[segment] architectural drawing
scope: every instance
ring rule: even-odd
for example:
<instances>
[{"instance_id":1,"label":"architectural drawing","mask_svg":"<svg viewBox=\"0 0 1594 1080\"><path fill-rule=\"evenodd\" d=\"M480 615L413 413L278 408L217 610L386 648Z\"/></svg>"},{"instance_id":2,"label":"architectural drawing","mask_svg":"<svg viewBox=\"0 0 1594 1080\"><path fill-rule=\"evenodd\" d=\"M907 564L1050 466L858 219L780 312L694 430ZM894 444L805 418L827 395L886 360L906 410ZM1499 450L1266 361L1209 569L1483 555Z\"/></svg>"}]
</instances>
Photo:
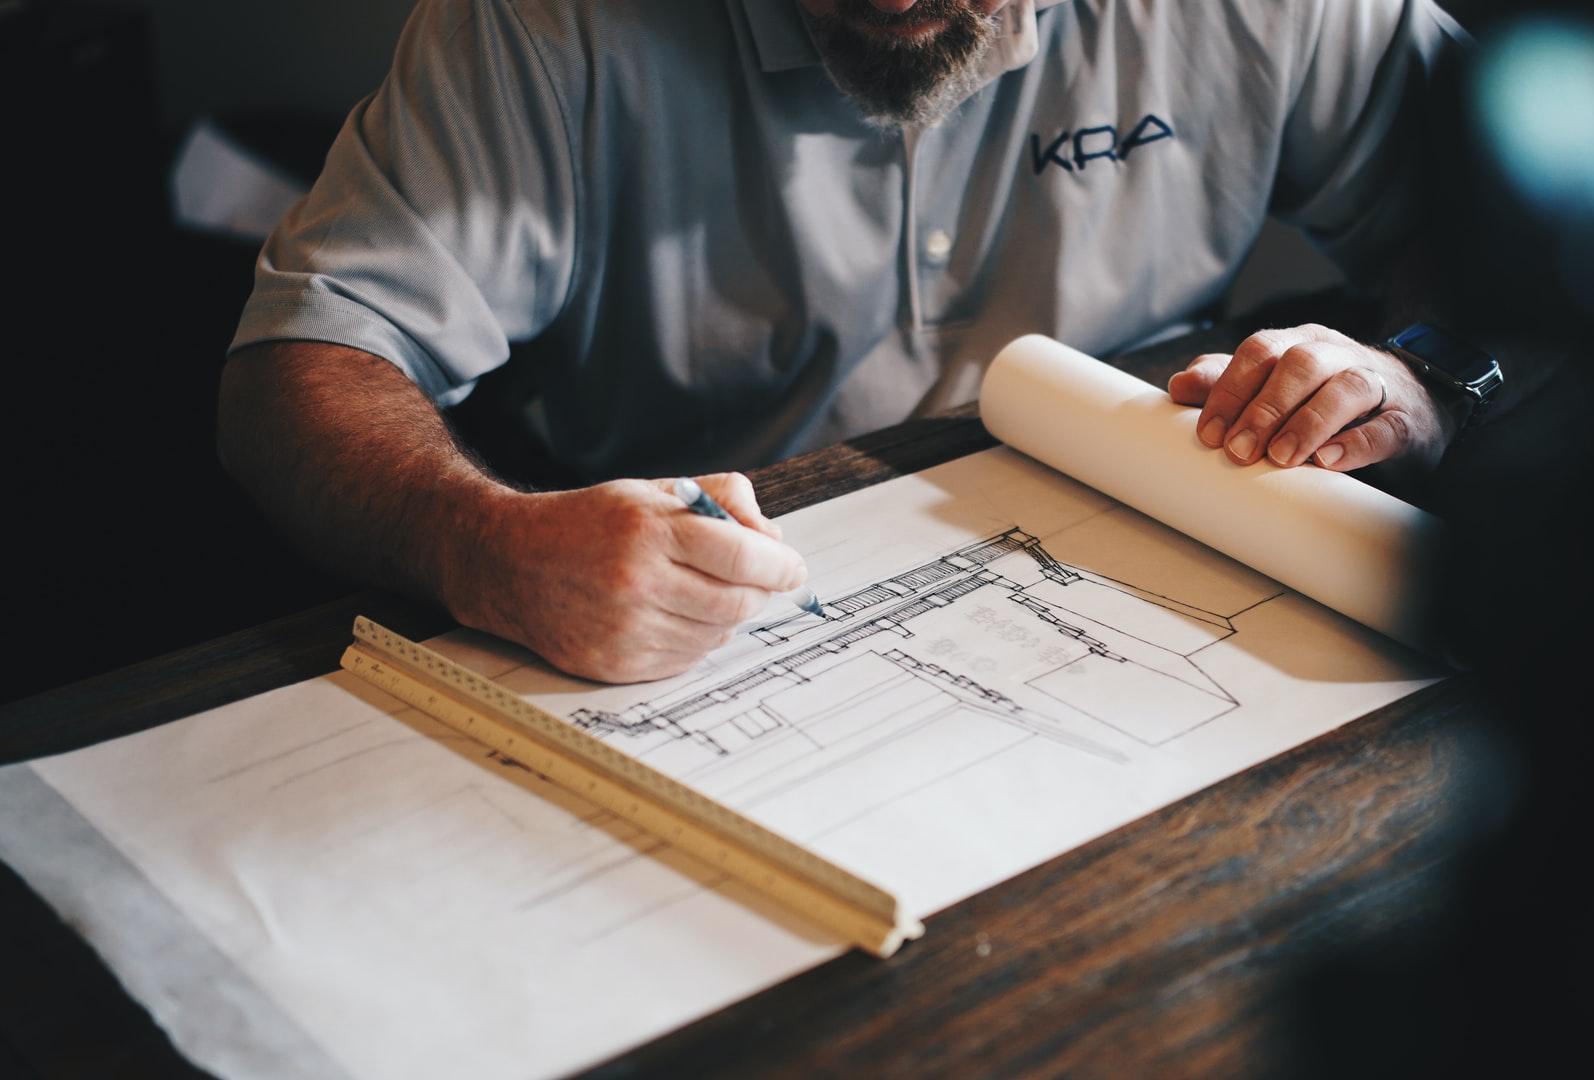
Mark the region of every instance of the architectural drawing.
<instances>
[{"instance_id":1,"label":"architectural drawing","mask_svg":"<svg viewBox=\"0 0 1594 1080\"><path fill-rule=\"evenodd\" d=\"M1201 669L1195 654L1237 632L1230 619L1061 563L1032 535L1014 527L824 602L824 619L799 614L753 630L765 654L731 672L719 672L660 699L642 701L621 712L579 708L568 718L595 736L622 739L626 749L745 807L951 717L997 725L992 737L1041 738L1112 763L1127 759L1101 738L1111 729L1147 746L1160 746L1237 708L1236 698Z\"/></svg>"}]
</instances>

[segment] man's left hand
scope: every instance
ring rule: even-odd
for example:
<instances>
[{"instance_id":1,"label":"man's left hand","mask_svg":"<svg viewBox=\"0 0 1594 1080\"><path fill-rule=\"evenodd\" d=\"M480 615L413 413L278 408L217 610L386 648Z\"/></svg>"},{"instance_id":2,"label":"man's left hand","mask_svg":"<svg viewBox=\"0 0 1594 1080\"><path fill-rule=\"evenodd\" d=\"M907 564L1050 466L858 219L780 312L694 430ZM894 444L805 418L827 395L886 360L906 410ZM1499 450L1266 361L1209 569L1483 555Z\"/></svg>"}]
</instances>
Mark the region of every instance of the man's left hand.
<instances>
[{"instance_id":1,"label":"man's left hand","mask_svg":"<svg viewBox=\"0 0 1594 1080\"><path fill-rule=\"evenodd\" d=\"M1335 471L1348 471L1390 459L1428 469L1436 465L1460 424L1402 360L1320 325L1306 325L1294 328L1262 330L1248 338L1231 354L1203 354L1170 380L1167 392L1180 405L1202 406L1196 429L1201 442L1212 448L1222 447L1233 462L1248 466L1265 456L1276 465L1290 467L1310 461Z\"/></svg>"}]
</instances>

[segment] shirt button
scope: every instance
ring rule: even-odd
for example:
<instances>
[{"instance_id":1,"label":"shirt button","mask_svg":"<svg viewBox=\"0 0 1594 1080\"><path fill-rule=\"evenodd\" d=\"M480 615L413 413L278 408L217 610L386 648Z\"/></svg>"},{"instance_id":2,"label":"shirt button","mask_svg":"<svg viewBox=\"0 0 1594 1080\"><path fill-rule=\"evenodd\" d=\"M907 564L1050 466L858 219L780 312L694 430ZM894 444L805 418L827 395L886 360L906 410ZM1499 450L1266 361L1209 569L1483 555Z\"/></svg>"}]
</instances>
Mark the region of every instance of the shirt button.
<instances>
[{"instance_id":1,"label":"shirt button","mask_svg":"<svg viewBox=\"0 0 1594 1080\"><path fill-rule=\"evenodd\" d=\"M945 264L952 249L952 239L946 231L937 229L930 232L926 237L924 245L924 254L927 261L935 265Z\"/></svg>"}]
</instances>

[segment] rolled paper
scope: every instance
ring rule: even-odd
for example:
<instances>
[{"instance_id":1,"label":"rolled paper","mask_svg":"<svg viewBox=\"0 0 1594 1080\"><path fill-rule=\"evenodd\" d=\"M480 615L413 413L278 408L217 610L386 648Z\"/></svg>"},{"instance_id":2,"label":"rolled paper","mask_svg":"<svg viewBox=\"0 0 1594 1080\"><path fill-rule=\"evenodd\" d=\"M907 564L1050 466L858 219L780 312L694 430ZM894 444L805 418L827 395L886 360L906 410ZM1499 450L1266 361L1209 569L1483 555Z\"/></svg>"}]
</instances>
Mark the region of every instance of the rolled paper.
<instances>
[{"instance_id":1,"label":"rolled paper","mask_svg":"<svg viewBox=\"0 0 1594 1080\"><path fill-rule=\"evenodd\" d=\"M1310 465L1282 469L1266 460L1242 467L1197 440L1197 409L1174 404L1164 391L1047 337L1032 334L1013 341L998 354L984 377L979 404L985 426L1002 442L1353 619L1415 648L1432 651L1436 640L1429 619L1435 573L1443 558L1444 527L1438 518L1352 477Z\"/></svg>"}]
</instances>

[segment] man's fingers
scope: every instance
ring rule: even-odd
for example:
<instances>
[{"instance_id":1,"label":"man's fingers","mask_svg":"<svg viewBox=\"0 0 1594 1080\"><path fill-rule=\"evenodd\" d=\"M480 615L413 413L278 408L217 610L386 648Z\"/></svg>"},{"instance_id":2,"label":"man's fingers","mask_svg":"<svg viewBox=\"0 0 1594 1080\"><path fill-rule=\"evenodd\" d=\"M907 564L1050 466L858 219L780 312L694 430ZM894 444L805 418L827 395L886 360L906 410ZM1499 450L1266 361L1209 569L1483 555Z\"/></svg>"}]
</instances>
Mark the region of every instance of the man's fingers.
<instances>
[{"instance_id":1,"label":"man's fingers","mask_svg":"<svg viewBox=\"0 0 1594 1080\"><path fill-rule=\"evenodd\" d=\"M720 625L687 617L661 607L657 602L643 602L611 614L606 631L585 641L583 651L564 660L575 662L566 670L583 669L574 672L612 682L631 682L661 678L684 671L710 652L726 644L733 636L735 625ZM691 573L678 565L660 579L660 592L670 591L669 576Z\"/></svg>"},{"instance_id":2,"label":"man's fingers","mask_svg":"<svg viewBox=\"0 0 1594 1080\"><path fill-rule=\"evenodd\" d=\"M752 483L745 475L739 472L706 475L694 478L705 491L723 508L744 526L756 529L779 540L781 536L780 528L762 513L758 504Z\"/></svg>"},{"instance_id":3,"label":"man's fingers","mask_svg":"<svg viewBox=\"0 0 1594 1080\"><path fill-rule=\"evenodd\" d=\"M1381 405L1386 397L1381 375L1369 368L1357 366L1344 369L1331 376L1289 419L1267 445L1267 455L1277 465L1289 467L1303 463L1331 438Z\"/></svg>"},{"instance_id":4,"label":"man's fingers","mask_svg":"<svg viewBox=\"0 0 1594 1080\"><path fill-rule=\"evenodd\" d=\"M667 677L688 669L710 651L728 642L734 629L693 620L661 609L647 597L598 606L587 612L578 626L568 626L540 642L538 651L554 665L570 673L607 682L637 682ZM684 573L683 568L671 566L670 573Z\"/></svg>"},{"instance_id":5,"label":"man's fingers","mask_svg":"<svg viewBox=\"0 0 1594 1080\"><path fill-rule=\"evenodd\" d=\"M1320 466L1341 472L1353 470L1400 455L1413 443L1414 431L1410 418L1406 413L1397 409L1389 409L1370 420L1335 437L1315 452L1314 459Z\"/></svg>"},{"instance_id":6,"label":"man's fingers","mask_svg":"<svg viewBox=\"0 0 1594 1080\"><path fill-rule=\"evenodd\" d=\"M1174 374L1168 383L1168 392L1172 400L1181 405L1199 406L1205 403L1211 389L1231 361L1231 354L1203 354L1192 361L1184 371Z\"/></svg>"},{"instance_id":7,"label":"man's fingers","mask_svg":"<svg viewBox=\"0 0 1594 1080\"><path fill-rule=\"evenodd\" d=\"M1234 435L1242 414L1255 400L1272 375L1274 368L1292 348L1310 342L1350 342L1346 338L1324 327L1308 324L1294 328L1262 330L1248 337L1235 351L1233 359L1211 388L1197 423L1198 435L1204 444L1213 448L1226 445ZM1244 449L1247 441L1243 439L1239 446L1229 448L1231 457L1244 461L1245 455L1236 451ZM1254 448L1253 457L1261 451Z\"/></svg>"},{"instance_id":8,"label":"man's fingers","mask_svg":"<svg viewBox=\"0 0 1594 1080\"><path fill-rule=\"evenodd\" d=\"M661 634L656 652L699 658L729 642L734 635L735 625L721 625L661 612Z\"/></svg>"},{"instance_id":9,"label":"man's fingers","mask_svg":"<svg viewBox=\"0 0 1594 1080\"><path fill-rule=\"evenodd\" d=\"M736 524L688 514L673 517L675 546L671 559L725 583L773 592L792 590L806 580L806 567L796 551L775 539L780 530L759 511L751 483L739 472L698 477L698 483L736 519Z\"/></svg>"},{"instance_id":10,"label":"man's fingers","mask_svg":"<svg viewBox=\"0 0 1594 1080\"><path fill-rule=\"evenodd\" d=\"M664 611L715 629L732 628L755 617L769 601L771 591L743 585L733 585L688 565L674 564L666 580L661 582L656 594L657 603Z\"/></svg>"},{"instance_id":11,"label":"man's fingers","mask_svg":"<svg viewBox=\"0 0 1594 1080\"><path fill-rule=\"evenodd\" d=\"M672 518L674 549L669 554L673 560L729 584L746 586L771 592L783 592L798 587L806 578L806 567L796 551L761 532L734 523L682 513Z\"/></svg>"},{"instance_id":12,"label":"man's fingers","mask_svg":"<svg viewBox=\"0 0 1594 1080\"><path fill-rule=\"evenodd\" d=\"M1231 428L1265 383L1280 355L1300 338L1294 332L1285 330L1264 330L1252 335L1237 348L1230 363L1211 386L1197 423L1198 436L1205 445L1215 448L1225 444Z\"/></svg>"},{"instance_id":13,"label":"man's fingers","mask_svg":"<svg viewBox=\"0 0 1594 1080\"><path fill-rule=\"evenodd\" d=\"M1308 341L1291 346L1277 358L1266 381L1230 428L1225 444L1228 455L1235 463L1248 465L1257 460L1288 419L1320 389L1338 365L1333 352L1338 346Z\"/></svg>"}]
</instances>

